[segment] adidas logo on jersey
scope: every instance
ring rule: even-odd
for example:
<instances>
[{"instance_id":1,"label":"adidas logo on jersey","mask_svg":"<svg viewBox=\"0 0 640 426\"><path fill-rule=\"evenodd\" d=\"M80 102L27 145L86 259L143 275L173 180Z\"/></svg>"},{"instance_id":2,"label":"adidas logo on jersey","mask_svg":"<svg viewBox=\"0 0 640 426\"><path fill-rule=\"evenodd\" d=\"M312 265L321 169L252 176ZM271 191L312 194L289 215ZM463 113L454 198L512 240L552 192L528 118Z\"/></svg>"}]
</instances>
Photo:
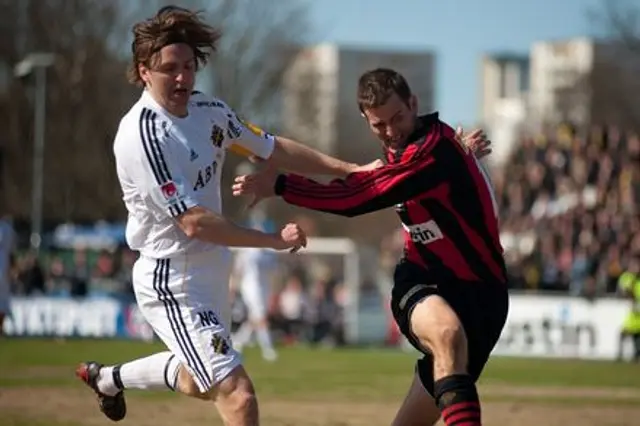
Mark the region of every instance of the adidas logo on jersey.
<instances>
[{"instance_id":1,"label":"adidas logo on jersey","mask_svg":"<svg viewBox=\"0 0 640 426\"><path fill-rule=\"evenodd\" d=\"M197 153L192 149L191 148L190 155L190 161L194 161L195 160L199 157Z\"/></svg>"}]
</instances>

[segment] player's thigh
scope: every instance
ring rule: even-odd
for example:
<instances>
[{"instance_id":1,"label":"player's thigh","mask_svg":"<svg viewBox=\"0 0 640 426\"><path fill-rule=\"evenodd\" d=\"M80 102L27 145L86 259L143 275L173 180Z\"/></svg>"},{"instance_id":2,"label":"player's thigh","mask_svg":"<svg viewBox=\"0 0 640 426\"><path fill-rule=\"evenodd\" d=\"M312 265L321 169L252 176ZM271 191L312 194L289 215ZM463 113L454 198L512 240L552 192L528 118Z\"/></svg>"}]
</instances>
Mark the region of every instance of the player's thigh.
<instances>
[{"instance_id":1,"label":"player's thigh","mask_svg":"<svg viewBox=\"0 0 640 426\"><path fill-rule=\"evenodd\" d=\"M444 297L438 294L431 294L424 297L415 303L411 310L409 320L412 333L436 356L438 351L446 349L453 349L460 352L466 352L466 336L463 324L455 310Z\"/></svg>"},{"instance_id":2,"label":"player's thigh","mask_svg":"<svg viewBox=\"0 0 640 426\"><path fill-rule=\"evenodd\" d=\"M432 426L436 423L440 416L440 412L436 405L434 398L429 394L423 386L417 371L416 371L409 390L402 403L392 423L392 426Z\"/></svg>"},{"instance_id":3,"label":"player's thigh","mask_svg":"<svg viewBox=\"0 0 640 426\"><path fill-rule=\"evenodd\" d=\"M402 261L397 265L394 275L394 283L391 300L391 310L400 330L415 348L424 353L433 353L438 352L452 340L457 344L465 337L460 320L448 302L447 283L432 282L428 272L421 267L408 261Z\"/></svg>"},{"instance_id":4,"label":"player's thigh","mask_svg":"<svg viewBox=\"0 0 640 426\"><path fill-rule=\"evenodd\" d=\"M221 313L228 304L228 287L226 282L214 283L215 272L193 267L188 268L179 261L141 259L136 264L133 275L134 289L140 311L158 336L182 363L183 369L189 375L180 374L179 390L189 395L206 394L234 372L241 364L240 355L233 349L229 339L229 331ZM188 375L194 383L189 384Z\"/></svg>"}]
</instances>

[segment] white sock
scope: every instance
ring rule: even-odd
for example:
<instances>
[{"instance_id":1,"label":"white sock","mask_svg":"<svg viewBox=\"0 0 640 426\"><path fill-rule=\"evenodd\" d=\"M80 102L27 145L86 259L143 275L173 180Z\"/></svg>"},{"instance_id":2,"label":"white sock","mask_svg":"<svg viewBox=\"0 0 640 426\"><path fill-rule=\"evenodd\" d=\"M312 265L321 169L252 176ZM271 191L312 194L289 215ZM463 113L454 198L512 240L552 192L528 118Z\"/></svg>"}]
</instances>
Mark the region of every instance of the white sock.
<instances>
[{"instance_id":1,"label":"white sock","mask_svg":"<svg viewBox=\"0 0 640 426\"><path fill-rule=\"evenodd\" d=\"M251 338L253 330L252 324L247 320L238 330L235 334L233 338L234 347L241 348L247 344Z\"/></svg>"},{"instance_id":2,"label":"white sock","mask_svg":"<svg viewBox=\"0 0 640 426\"><path fill-rule=\"evenodd\" d=\"M102 368L97 383L99 391L107 395L114 395L124 389L163 390L169 389L174 390L180 365L180 361L169 351L166 351L143 358L139 359L117 366L111 366Z\"/></svg>"},{"instance_id":3,"label":"white sock","mask_svg":"<svg viewBox=\"0 0 640 426\"><path fill-rule=\"evenodd\" d=\"M256 330L257 340L263 352L273 352L274 350L269 330L265 327L260 327Z\"/></svg>"}]
</instances>

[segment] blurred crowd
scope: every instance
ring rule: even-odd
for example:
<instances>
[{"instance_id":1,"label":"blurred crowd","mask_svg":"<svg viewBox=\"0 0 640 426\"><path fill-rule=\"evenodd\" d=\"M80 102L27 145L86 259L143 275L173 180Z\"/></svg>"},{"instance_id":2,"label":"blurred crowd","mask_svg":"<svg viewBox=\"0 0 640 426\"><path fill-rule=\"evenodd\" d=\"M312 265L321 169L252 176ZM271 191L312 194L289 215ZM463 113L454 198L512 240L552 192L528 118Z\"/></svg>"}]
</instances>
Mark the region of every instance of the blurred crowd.
<instances>
[{"instance_id":1,"label":"blurred crowd","mask_svg":"<svg viewBox=\"0 0 640 426\"><path fill-rule=\"evenodd\" d=\"M501 229L512 286L519 289L524 289L567 292L588 297L617 291L619 275L627 269L635 269L640 255L640 220L638 205L640 198L640 140L637 134L624 132L614 127L594 127L584 134L569 127L563 127L545 136L524 139L504 169L494 174L493 182L501 210Z\"/></svg>"},{"instance_id":2,"label":"blurred crowd","mask_svg":"<svg viewBox=\"0 0 640 426\"><path fill-rule=\"evenodd\" d=\"M97 251L84 249L48 251L38 256L28 251L12 256L10 272L10 286L12 294L18 296L31 296L42 295L66 297L77 297L109 295L113 295L124 298L132 297L131 276L133 264L137 258L137 254L124 246L115 251L103 250Z\"/></svg>"}]
</instances>

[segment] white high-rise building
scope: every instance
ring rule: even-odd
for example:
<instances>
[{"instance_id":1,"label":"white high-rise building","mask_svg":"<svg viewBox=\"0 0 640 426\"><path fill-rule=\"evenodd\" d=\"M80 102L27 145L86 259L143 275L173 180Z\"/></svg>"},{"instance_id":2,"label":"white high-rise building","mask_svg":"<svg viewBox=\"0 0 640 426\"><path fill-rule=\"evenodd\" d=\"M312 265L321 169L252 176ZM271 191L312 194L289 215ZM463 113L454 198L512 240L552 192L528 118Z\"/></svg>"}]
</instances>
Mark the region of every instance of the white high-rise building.
<instances>
[{"instance_id":1,"label":"white high-rise building","mask_svg":"<svg viewBox=\"0 0 640 426\"><path fill-rule=\"evenodd\" d=\"M629 108L635 108L636 118L638 111L638 102L630 101L640 95L640 57L618 43L603 42L588 38L577 38L572 40L542 42L534 43L531 52L531 75L529 99L531 118L536 124L551 123L568 120L577 125L582 125L592 122L602 123L619 121L629 112Z\"/></svg>"},{"instance_id":2,"label":"white high-rise building","mask_svg":"<svg viewBox=\"0 0 640 426\"><path fill-rule=\"evenodd\" d=\"M292 66L284 77L283 108L282 119L285 133L298 138L328 153L353 161L361 161L365 158L379 157L380 147L374 140L360 114L357 104L357 80L363 72L380 67L392 68L404 75L418 99L421 112L428 113L434 111L435 57L431 51L414 51L376 50L341 46L333 44L322 44L303 49Z\"/></svg>"},{"instance_id":3,"label":"white high-rise building","mask_svg":"<svg viewBox=\"0 0 640 426\"><path fill-rule=\"evenodd\" d=\"M576 86L582 77L593 70L596 53L596 44L591 39L579 38L565 41L538 42L533 45L531 51L531 89L529 97L531 118L535 123L539 124L569 119L577 123L586 123L589 119L590 94L587 90L576 92L576 100L570 105L563 101L562 93Z\"/></svg>"},{"instance_id":4,"label":"white high-rise building","mask_svg":"<svg viewBox=\"0 0 640 426\"><path fill-rule=\"evenodd\" d=\"M506 161L519 136L519 130L526 117L526 98L529 82L529 59L527 55L513 54L509 53L488 55L481 60L480 85L480 118L482 125L488 132L493 142L493 154L488 158L492 165L499 165Z\"/></svg>"}]
</instances>

